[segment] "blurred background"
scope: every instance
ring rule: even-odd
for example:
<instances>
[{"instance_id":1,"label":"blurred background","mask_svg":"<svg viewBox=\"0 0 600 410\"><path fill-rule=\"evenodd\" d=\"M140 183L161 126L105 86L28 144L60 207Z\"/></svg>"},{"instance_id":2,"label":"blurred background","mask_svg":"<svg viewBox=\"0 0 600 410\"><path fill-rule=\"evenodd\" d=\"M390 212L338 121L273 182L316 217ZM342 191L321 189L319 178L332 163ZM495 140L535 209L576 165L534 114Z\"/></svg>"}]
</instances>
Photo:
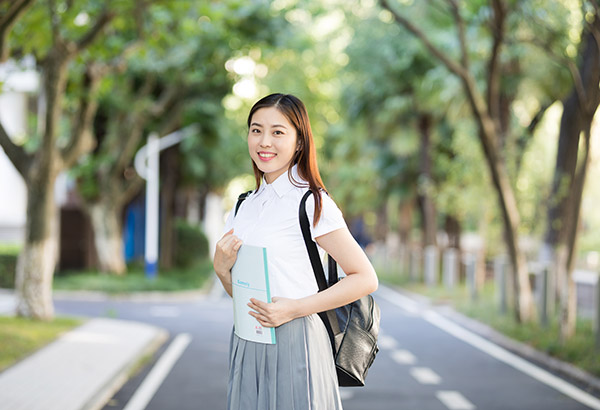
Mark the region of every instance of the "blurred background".
<instances>
[{"instance_id":1,"label":"blurred background","mask_svg":"<svg viewBox=\"0 0 600 410\"><path fill-rule=\"evenodd\" d=\"M596 349L600 252L600 130L595 116L600 99L600 21L597 1L549 0L389 0L162 1L158 0L0 0L0 288L14 289L16 315L49 322L54 318L53 291L71 289L123 293L131 291L209 289L212 283L211 256L225 218L239 194L255 187L245 139L247 111L257 99L272 92L293 93L305 102L311 119L321 172L327 188L343 212L350 229L375 264L382 283L422 294L452 306L544 351L569 360L595 374L600 374L600 360ZM182 140L160 152L158 269L149 278L146 254L146 183L134 168L134 158L153 132L161 137L178 131Z\"/></svg>"}]
</instances>

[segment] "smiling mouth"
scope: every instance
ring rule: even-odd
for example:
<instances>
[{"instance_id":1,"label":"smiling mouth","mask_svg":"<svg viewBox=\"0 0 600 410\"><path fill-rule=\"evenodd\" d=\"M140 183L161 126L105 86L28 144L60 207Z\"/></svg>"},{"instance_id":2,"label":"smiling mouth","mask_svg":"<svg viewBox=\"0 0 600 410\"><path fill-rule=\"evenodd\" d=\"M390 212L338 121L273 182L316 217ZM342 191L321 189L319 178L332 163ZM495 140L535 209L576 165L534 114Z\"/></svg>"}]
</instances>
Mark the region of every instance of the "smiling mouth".
<instances>
[{"instance_id":1,"label":"smiling mouth","mask_svg":"<svg viewBox=\"0 0 600 410\"><path fill-rule=\"evenodd\" d=\"M263 152L258 152L258 155L261 160L267 161L273 159L278 154L273 153Z\"/></svg>"}]
</instances>

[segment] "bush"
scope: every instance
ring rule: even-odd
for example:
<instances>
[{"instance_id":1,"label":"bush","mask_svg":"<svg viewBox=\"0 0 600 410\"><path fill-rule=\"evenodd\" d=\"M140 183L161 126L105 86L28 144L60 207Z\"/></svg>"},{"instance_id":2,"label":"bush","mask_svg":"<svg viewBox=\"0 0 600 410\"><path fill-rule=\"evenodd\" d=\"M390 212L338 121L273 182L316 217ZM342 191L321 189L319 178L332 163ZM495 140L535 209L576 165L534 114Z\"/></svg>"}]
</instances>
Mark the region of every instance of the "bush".
<instances>
[{"instance_id":1,"label":"bush","mask_svg":"<svg viewBox=\"0 0 600 410\"><path fill-rule=\"evenodd\" d=\"M185 220L179 219L175 221L176 239L176 246L174 254L174 258L175 266L183 268L189 267L196 263L205 259L208 257L208 239L200 227L187 223Z\"/></svg>"},{"instance_id":2,"label":"bush","mask_svg":"<svg viewBox=\"0 0 600 410\"><path fill-rule=\"evenodd\" d=\"M55 277L53 283L54 289L69 290L83 290L98 291L113 294L120 294L132 292L158 291L160 292L194 290L202 289L208 283L212 273L212 262L206 257L203 261L194 264L188 268L177 268L160 270L155 278L149 280L145 275L143 268L132 270L123 276L102 274L95 271L72 272L68 275L59 276Z\"/></svg>"},{"instance_id":3,"label":"bush","mask_svg":"<svg viewBox=\"0 0 600 410\"><path fill-rule=\"evenodd\" d=\"M0 288L14 288L15 284L16 262L17 264L18 251L3 251L0 255Z\"/></svg>"}]
</instances>

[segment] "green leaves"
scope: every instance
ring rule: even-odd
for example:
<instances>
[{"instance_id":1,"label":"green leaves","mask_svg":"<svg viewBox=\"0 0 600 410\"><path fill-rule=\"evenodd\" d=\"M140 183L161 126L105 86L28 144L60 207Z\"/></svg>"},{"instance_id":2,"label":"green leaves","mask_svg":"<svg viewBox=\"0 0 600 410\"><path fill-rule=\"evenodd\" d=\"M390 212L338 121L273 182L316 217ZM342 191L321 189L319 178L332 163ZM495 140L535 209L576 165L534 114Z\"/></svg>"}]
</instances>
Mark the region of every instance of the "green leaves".
<instances>
[{"instance_id":1,"label":"green leaves","mask_svg":"<svg viewBox=\"0 0 600 410\"><path fill-rule=\"evenodd\" d=\"M491 198L486 167L461 81L430 55L429 51L395 22L391 13L372 2L281 0L199 2L191 1L72 0L55 2L54 17L62 39L77 42L107 8L114 16L99 40L88 47L70 67L62 132L67 137L77 114L79 97L85 93L84 74L92 63L109 68L97 96L102 113L94 123L99 145L93 156L82 158L78 178L83 181L82 189L89 198L97 195L97 171L120 156L116 140L128 138L135 124L141 125L141 135L162 130L171 118L171 129L198 123L197 133L180 144L184 184L218 189L237 174L251 172L245 140L245 117L252 101L272 91L298 94L308 106L323 173L333 192L357 214L377 208L390 196L409 198L417 193L420 141L416 120L421 113L432 116L433 178L426 184L435 194L441 212L449 212L465 218L478 218L483 197ZM563 98L573 83L567 65L574 62L587 11L578 1L504 1L508 15L505 42L499 53L500 90L505 102L503 117L508 130L501 143L516 186L541 187L542 182L532 177L535 167L525 164L520 174L517 166L527 146L527 126L539 109ZM458 30L448 1L389 1L393 9L415 21L435 46L457 62L462 58ZM490 25L493 8L488 0L458 2L467 45L466 53L477 84L485 97L493 37ZM15 26L9 40L16 56L32 54L41 62L52 42L51 10L48 1L38 1ZM520 207L531 210L540 198L526 189L517 189ZM161 116L156 109L169 89L177 95ZM231 68L233 62L246 58L253 64L247 73ZM104 129L102 116L116 120L122 130ZM524 212L525 226L534 229L533 212ZM137 122L118 121L135 111ZM27 145L34 151L38 143L32 139Z\"/></svg>"}]
</instances>

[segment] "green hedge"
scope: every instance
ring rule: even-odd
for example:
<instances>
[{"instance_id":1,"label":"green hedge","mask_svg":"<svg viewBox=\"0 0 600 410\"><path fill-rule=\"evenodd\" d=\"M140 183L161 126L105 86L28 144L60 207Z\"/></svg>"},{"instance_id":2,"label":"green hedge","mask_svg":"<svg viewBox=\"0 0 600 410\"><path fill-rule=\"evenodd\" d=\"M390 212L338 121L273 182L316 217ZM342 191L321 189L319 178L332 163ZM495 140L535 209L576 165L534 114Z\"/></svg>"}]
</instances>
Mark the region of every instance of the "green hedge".
<instances>
[{"instance_id":1,"label":"green hedge","mask_svg":"<svg viewBox=\"0 0 600 410\"><path fill-rule=\"evenodd\" d=\"M174 254L174 261L176 266L182 268L187 268L198 262L207 258L209 245L208 240L206 236L200 227L188 223L184 220L178 219L175 224L176 234L176 246Z\"/></svg>"},{"instance_id":2,"label":"green hedge","mask_svg":"<svg viewBox=\"0 0 600 410\"><path fill-rule=\"evenodd\" d=\"M0 288L14 288L15 284L15 276L18 253L2 253L0 256Z\"/></svg>"}]
</instances>

